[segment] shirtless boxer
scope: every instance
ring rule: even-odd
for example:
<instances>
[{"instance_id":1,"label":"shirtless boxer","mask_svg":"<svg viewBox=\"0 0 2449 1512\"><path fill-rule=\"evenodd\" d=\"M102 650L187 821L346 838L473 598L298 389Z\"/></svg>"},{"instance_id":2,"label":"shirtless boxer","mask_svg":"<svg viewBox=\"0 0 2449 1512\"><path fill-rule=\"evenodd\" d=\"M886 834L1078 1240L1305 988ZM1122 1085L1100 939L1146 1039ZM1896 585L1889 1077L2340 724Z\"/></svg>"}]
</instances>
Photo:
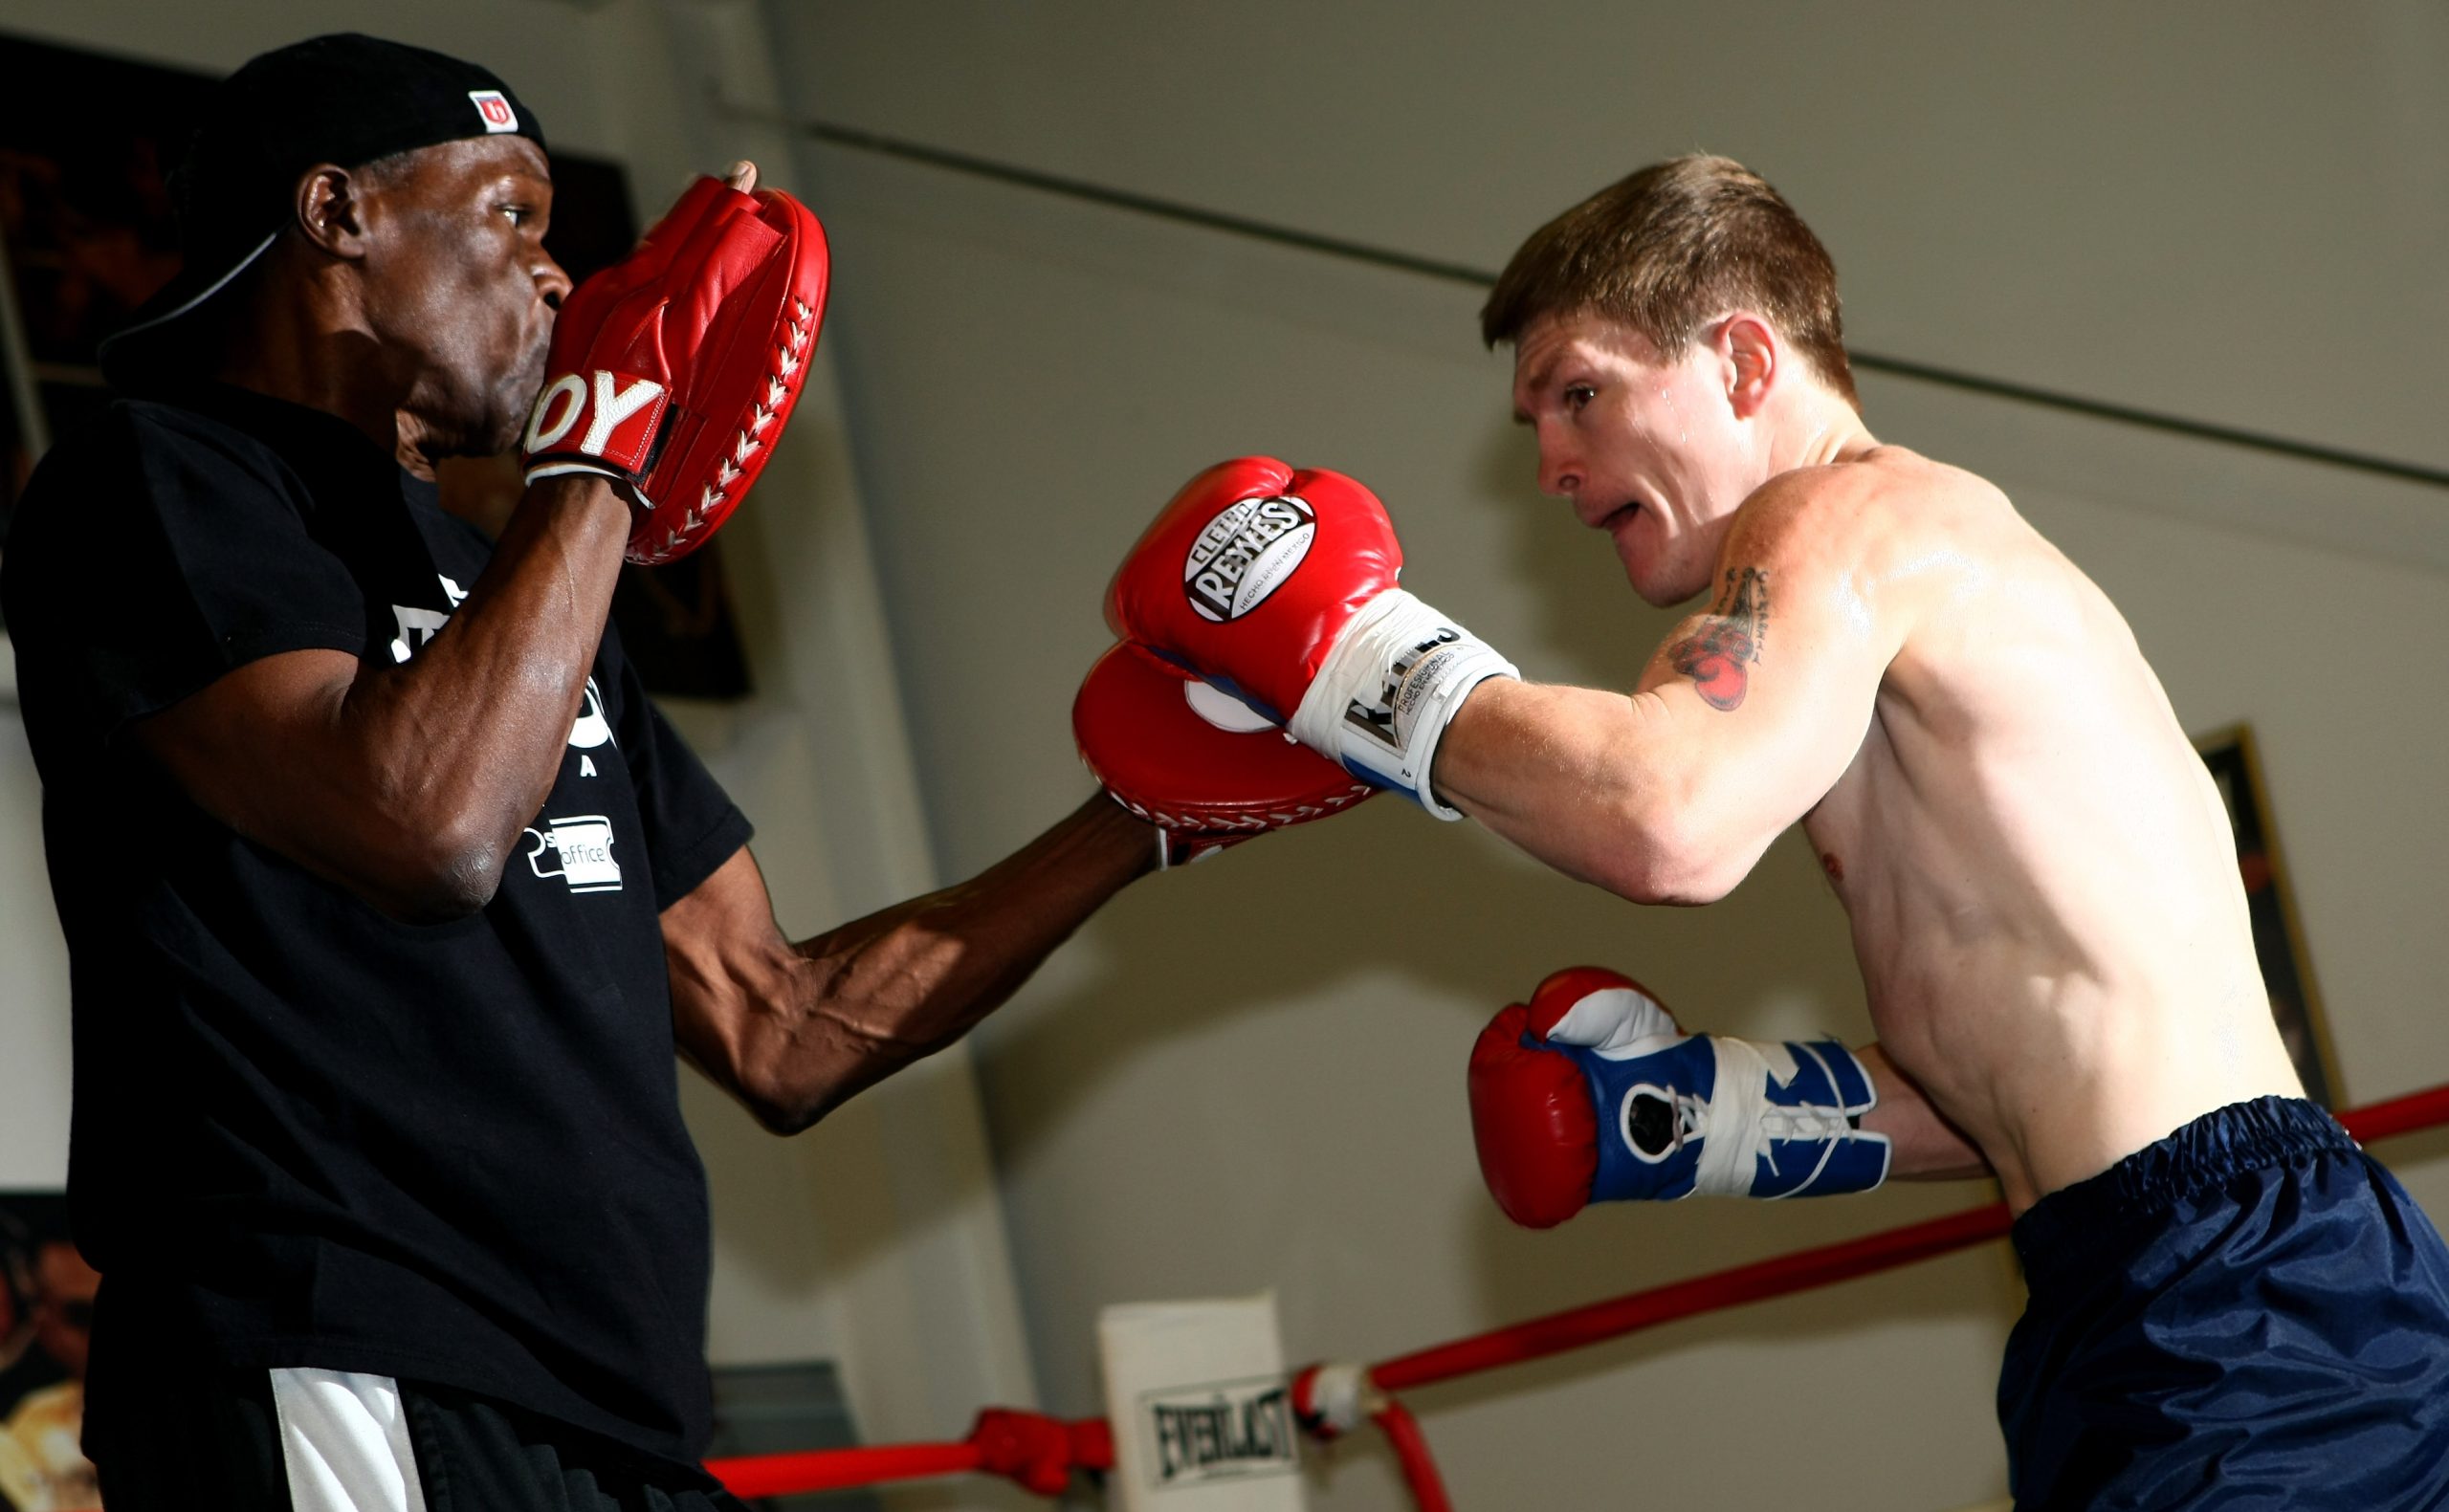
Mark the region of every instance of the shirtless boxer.
<instances>
[{"instance_id":1,"label":"shirtless boxer","mask_svg":"<svg viewBox=\"0 0 2449 1512\"><path fill-rule=\"evenodd\" d=\"M1307 744L1449 819L1467 813L1560 870L1643 903L1709 903L1735 887L1780 831L1801 822L1848 916L1880 1044L1864 1049L1688 1037L1630 979L1586 969L1557 975L1484 1034L1470 1074L1475 1130L1489 1185L1518 1221L1553 1224L1593 1198L1803 1194L1994 1171L2005 1188L2033 1296L2010 1347L1998 1399L2022 1507L2437 1506L2449 1488L2449 1256L2427 1219L2302 1091L2270 1019L2223 807L2127 625L2104 595L1982 479L1876 440L1861 418L1842 341L1833 267L1815 237L1762 180L1725 159L1687 158L1646 168L1543 227L1518 251L1483 309L1484 338L1516 346L1515 412L1538 438L1541 486L1611 540L1637 593L1659 606L1710 595L1654 655L1633 694L1532 684L1489 647L1394 584L1401 555L1379 503L1353 480L1251 461L1210 470L1172 502L1115 579L1110 612L1128 641L1237 693Z\"/></svg>"}]
</instances>

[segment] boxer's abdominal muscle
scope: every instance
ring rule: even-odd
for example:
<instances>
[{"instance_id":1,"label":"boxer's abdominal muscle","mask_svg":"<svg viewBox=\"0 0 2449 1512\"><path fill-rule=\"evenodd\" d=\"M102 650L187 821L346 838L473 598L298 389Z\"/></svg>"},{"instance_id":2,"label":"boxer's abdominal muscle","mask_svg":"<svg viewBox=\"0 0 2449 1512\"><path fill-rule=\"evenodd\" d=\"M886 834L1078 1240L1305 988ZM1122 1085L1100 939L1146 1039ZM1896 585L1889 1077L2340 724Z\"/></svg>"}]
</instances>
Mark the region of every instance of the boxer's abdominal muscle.
<instances>
[{"instance_id":1,"label":"boxer's abdominal muscle","mask_svg":"<svg viewBox=\"0 0 2449 1512\"><path fill-rule=\"evenodd\" d=\"M1871 726L1852 764L1804 824L1847 914L1884 1052L1989 1159L2015 1208L2093 1173L2205 1112L2239 1100L2301 1090L2267 1011L2224 809L2129 629L2103 594L2003 504L1971 500L1957 523L1960 578L1919 621L1883 680Z\"/></svg>"}]
</instances>

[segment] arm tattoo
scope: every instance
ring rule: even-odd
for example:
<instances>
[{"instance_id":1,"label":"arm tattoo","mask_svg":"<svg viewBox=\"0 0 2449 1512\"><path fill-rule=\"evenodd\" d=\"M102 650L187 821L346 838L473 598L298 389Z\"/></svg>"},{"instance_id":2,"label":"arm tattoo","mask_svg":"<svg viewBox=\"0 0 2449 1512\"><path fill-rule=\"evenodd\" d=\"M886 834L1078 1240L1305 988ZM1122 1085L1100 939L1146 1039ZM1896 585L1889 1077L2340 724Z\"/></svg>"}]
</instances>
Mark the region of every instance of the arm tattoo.
<instances>
[{"instance_id":1,"label":"arm tattoo","mask_svg":"<svg viewBox=\"0 0 2449 1512\"><path fill-rule=\"evenodd\" d=\"M1669 647L1670 662L1677 671L1693 678L1703 698L1716 710L1732 711L1741 705L1748 689L1748 666L1759 661L1770 604L1765 572L1755 568L1729 569L1726 584L1712 612L1703 618L1701 628Z\"/></svg>"}]
</instances>

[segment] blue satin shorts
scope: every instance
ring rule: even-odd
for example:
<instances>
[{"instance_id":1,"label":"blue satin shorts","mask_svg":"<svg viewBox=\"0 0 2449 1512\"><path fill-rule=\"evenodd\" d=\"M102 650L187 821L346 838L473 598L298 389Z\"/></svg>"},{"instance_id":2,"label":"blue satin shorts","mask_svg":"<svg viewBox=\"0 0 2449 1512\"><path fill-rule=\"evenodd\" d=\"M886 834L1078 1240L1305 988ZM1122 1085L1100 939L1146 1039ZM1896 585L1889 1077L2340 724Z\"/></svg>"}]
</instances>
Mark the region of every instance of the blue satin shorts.
<instances>
[{"instance_id":1,"label":"blue satin shorts","mask_svg":"<svg viewBox=\"0 0 2449 1512\"><path fill-rule=\"evenodd\" d=\"M2402 1512L2449 1507L2449 1248L2396 1181L2314 1105L2268 1097L2214 1111L2091 1178L2044 1196L2016 1221L2012 1236L2031 1294L2006 1352L1997 1400L2018 1512L2067 1509L2337 1509L2341 1512Z\"/></svg>"}]
</instances>

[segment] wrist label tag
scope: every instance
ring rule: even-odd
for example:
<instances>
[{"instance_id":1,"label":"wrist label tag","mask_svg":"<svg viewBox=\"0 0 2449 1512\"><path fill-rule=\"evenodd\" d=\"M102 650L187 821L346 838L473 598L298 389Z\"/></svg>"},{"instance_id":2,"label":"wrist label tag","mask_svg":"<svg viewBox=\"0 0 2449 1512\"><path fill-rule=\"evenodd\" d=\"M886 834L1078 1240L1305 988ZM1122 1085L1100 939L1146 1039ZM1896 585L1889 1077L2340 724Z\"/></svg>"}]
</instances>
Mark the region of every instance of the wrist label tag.
<instances>
[{"instance_id":1,"label":"wrist label tag","mask_svg":"<svg viewBox=\"0 0 2449 1512\"><path fill-rule=\"evenodd\" d=\"M1435 797L1431 782L1435 753L1445 725L1473 689L1491 676L1519 676L1516 668L1492 648L1403 589L1381 592L1355 616L1329 655L1288 727L1300 742L1332 756L1363 780L1401 792L1442 820L1460 820L1462 813Z\"/></svg>"},{"instance_id":2,"label":"wrist label tag","mask_svg":"<svg viewBox=\"0 0 2449 1512\"><path fill-rule=\"evenodd\" d=\"M644 474L670 397L666 385L649 378L598 369L589 374L564 373L546 385L536 399L524 439L524 449L530 459L546 452L570 453L601 461L633 478Z\"/></svg>"}]
</instances>

